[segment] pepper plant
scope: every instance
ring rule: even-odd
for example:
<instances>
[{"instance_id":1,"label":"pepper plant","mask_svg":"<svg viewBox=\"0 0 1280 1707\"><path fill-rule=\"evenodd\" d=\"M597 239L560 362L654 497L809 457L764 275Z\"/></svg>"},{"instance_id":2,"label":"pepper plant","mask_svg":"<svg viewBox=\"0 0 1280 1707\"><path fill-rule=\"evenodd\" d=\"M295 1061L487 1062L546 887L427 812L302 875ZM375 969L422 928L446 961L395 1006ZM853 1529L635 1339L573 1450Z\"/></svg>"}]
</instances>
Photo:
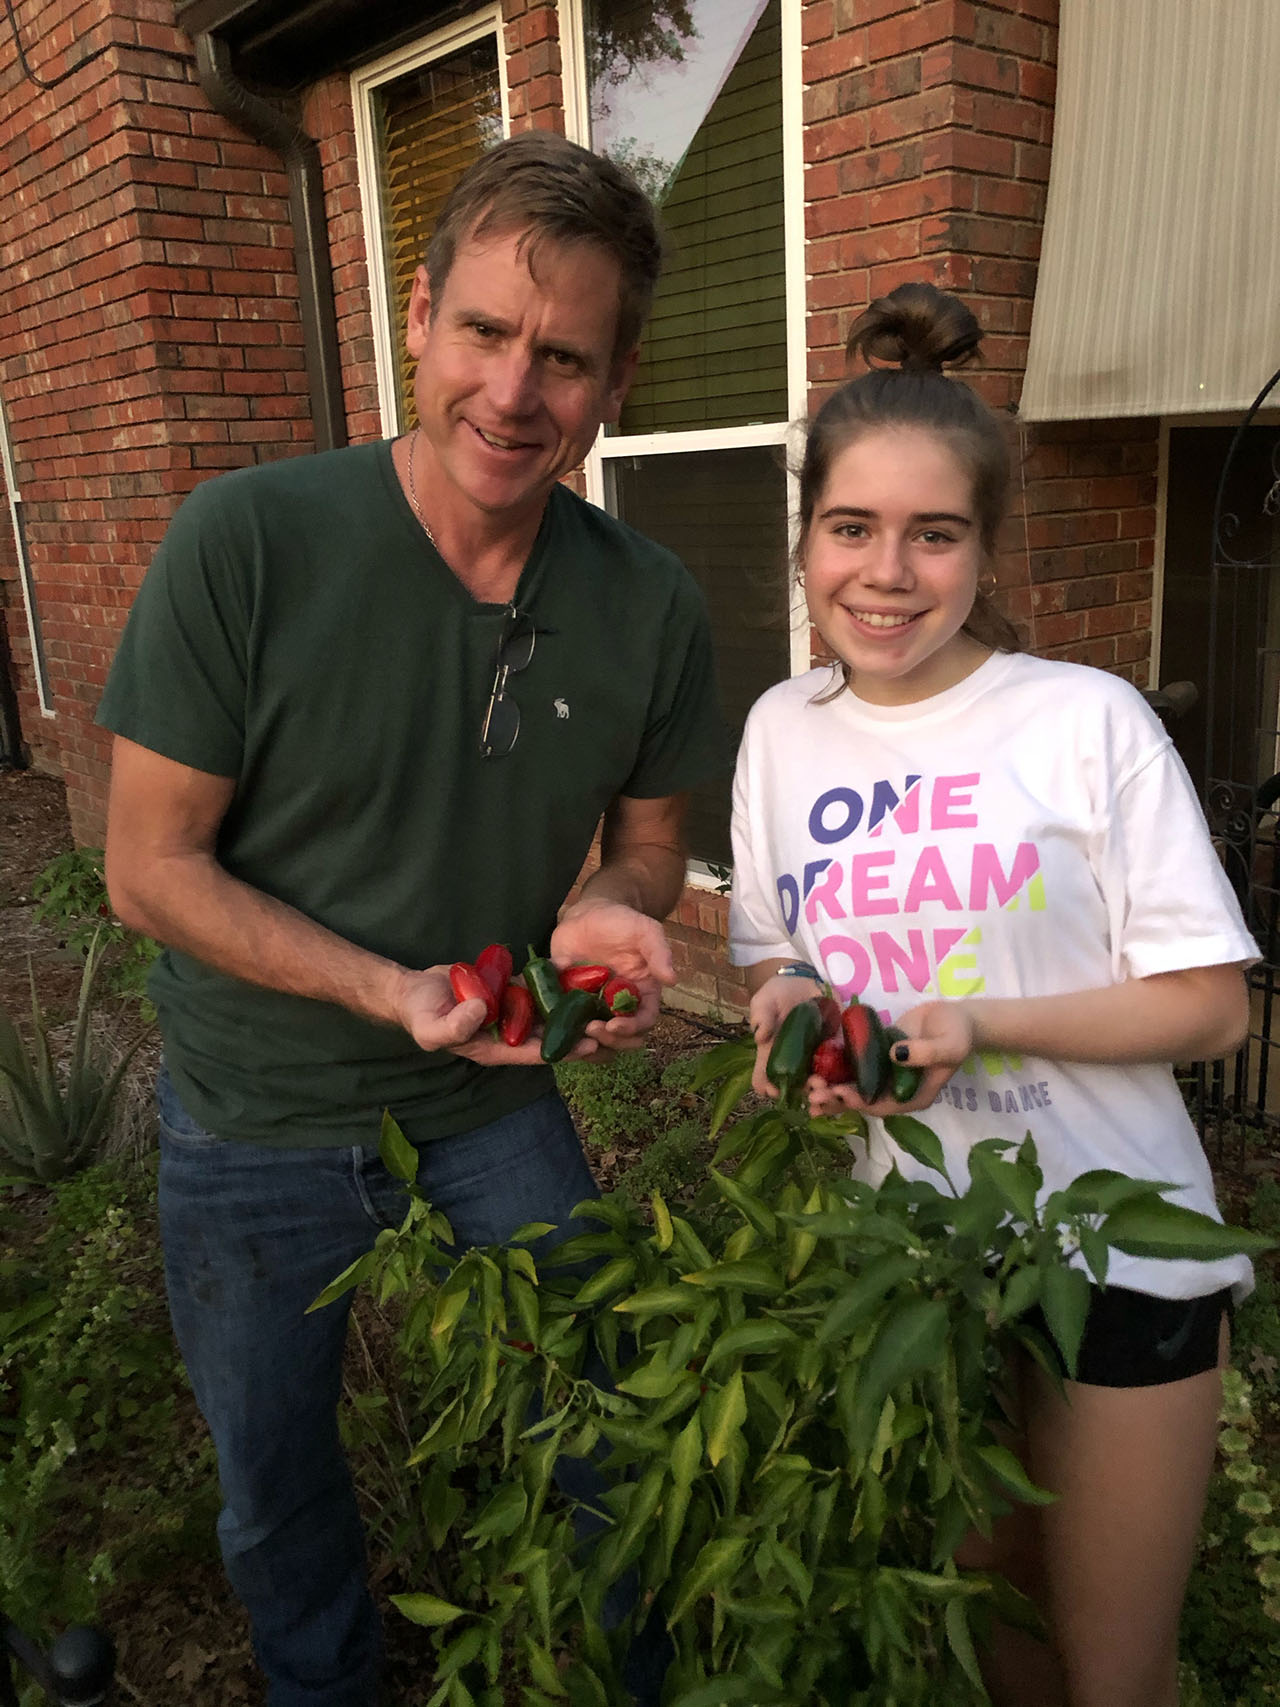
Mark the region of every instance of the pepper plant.
<instances>
[{"instance_id":1,"label":"pepper plant","mask_svg":"<svg viewBox=\"0 0 1280 1707\"><path fill-rule=\"evenodd\" d=\"M976 1144L967 1189L953 1194L937 1136L911 1116L889 1122L898 1144L939 1177L939 1185L891 1173L878 1188L847 1177L848 1146L866 1136L861 1117L811 1121L797 1107L773 1106L726 1126L702 1201L685 1217L654 1195L647 1213L621 1197L584 1204L566 1241L542 1224L522 1228L507 1247L456 1253L448 1224L415 1187L416 1155L390 1119L384 1125L382 1157L409 1188L405 1221L321 1294L317 1307L361 1282L400 1302L399 1351L408 1386L422 1538L418 1585L394 1604L430 1632L436 1685L427 1707L501 1707L514 1674L526 1707L600 1707L625 1698L618 1665L639 1621L665 1624L673 1646L664 1699L672 1707L742 1702L758 1707L912 1707L986 1702L975 1651L992 1616L1034 1626L1032 1609L1001 1579L957 1567L958 1545L1019 1501L1048 1502L1001 1438L1004 1368L1015 1345L1054 1369L1049 1346L1028 1318L1036 1305L1068 1368L1074 1367L1090 1291L1082 1263L1104 1282L1109 1249L1206 1258L1267 1243L1166 1201L1163 1185L1095 1171L1038 1204L1042 1181L1033 1141ZM748 1087L752 1045L732 1041L703 1058L695 1083L721 1082L712 1124L722 1126Z\"/></svg>"}]
</instances>

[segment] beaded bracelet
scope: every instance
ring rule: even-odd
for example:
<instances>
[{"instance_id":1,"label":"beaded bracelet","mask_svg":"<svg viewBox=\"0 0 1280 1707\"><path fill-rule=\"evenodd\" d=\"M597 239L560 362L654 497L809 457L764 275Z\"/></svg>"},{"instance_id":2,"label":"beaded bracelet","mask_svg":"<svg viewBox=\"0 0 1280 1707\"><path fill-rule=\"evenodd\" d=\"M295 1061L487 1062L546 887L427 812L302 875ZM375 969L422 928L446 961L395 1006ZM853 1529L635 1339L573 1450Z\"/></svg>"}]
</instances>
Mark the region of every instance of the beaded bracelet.
<instances>
[{"instance_id":1,"label":"beaded bracelet","mask_svg":"<svg viewBox=\"0 0 1280 1707\"><path fill-rule=\"evenodd\" d=\"M774 975L792 977L803 977L820 984L826 981L823 974L810 963L802 961L792 961L781 966Z\"/></svg>"}]
</instances>

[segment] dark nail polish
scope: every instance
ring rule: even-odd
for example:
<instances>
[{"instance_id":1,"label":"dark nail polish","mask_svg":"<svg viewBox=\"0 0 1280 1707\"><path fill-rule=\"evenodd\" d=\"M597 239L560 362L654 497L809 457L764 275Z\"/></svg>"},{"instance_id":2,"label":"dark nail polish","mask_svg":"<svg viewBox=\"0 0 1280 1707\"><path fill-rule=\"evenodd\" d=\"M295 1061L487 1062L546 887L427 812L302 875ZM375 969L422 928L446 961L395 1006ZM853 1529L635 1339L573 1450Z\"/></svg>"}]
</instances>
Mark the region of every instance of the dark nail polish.
<instances>
[{"instance_id":1,"label":"dark nail polish","mask_svg":"<svg viewBox=\"0 0 1280 1707\"><path fill-rule=\"evenodd\" d=\"M907 1062L909 1055L909 1044L902 1042L895 1045L893 1051L893 1055L895 1060L900 1063Z\"/></svg>"}]
</instances>

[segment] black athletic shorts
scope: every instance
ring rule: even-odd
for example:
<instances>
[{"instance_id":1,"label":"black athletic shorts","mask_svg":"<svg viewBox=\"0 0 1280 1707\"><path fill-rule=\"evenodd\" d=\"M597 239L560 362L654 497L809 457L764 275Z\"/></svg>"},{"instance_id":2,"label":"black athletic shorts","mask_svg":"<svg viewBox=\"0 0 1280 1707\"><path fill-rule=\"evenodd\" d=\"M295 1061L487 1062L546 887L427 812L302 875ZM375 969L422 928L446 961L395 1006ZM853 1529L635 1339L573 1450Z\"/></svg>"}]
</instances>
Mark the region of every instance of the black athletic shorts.
<instances>
[{"instance_id":1,"label":"black athletic shorts","mask_svg":"<svg viewBox=\"0 0 1280 1707\"><path fill-rule=\"evenodd\" d=\"M1086 1385L1125 1388L1162 1385L1206 1372L1218 1366L1220 1328L1224 1311L1230 1320L1232 1305L1230 1288L1191 1300L1166 1299L1114 1286L1093 1288L1074 1380ZM1022 1319L1044 1338L1064 1377L1067 1372L1039 1307Z\"/></svg>"}]
</instances>

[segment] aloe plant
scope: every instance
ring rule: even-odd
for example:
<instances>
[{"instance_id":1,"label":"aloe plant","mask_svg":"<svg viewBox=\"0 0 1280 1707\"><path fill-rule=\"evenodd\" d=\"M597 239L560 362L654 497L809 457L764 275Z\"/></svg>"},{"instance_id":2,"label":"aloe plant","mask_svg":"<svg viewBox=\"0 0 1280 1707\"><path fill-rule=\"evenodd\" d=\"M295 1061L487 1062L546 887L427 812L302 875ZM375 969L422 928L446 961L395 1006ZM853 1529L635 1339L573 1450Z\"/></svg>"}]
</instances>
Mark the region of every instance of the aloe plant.
<instances>
[{"instance_id":1,"label":"aloe plant","mask_svg":"<svg viewBox=\"0 0 1280 1707\"><path fill-rule=\"evenodd\" d=\"M103 948L97 935L89 946L79 993L76 1021L69 1057L62 1068L55 1059L30 965L32 1004L32 1043L29 1051L9 1016L0 1008L0 1167L22 1180L45 1183L61 1180L86 1165L104 1134L123 1076L142 1037L137 1038L110 1069L90 1037L96 980Z\"/></svg>"}]
</instances>

